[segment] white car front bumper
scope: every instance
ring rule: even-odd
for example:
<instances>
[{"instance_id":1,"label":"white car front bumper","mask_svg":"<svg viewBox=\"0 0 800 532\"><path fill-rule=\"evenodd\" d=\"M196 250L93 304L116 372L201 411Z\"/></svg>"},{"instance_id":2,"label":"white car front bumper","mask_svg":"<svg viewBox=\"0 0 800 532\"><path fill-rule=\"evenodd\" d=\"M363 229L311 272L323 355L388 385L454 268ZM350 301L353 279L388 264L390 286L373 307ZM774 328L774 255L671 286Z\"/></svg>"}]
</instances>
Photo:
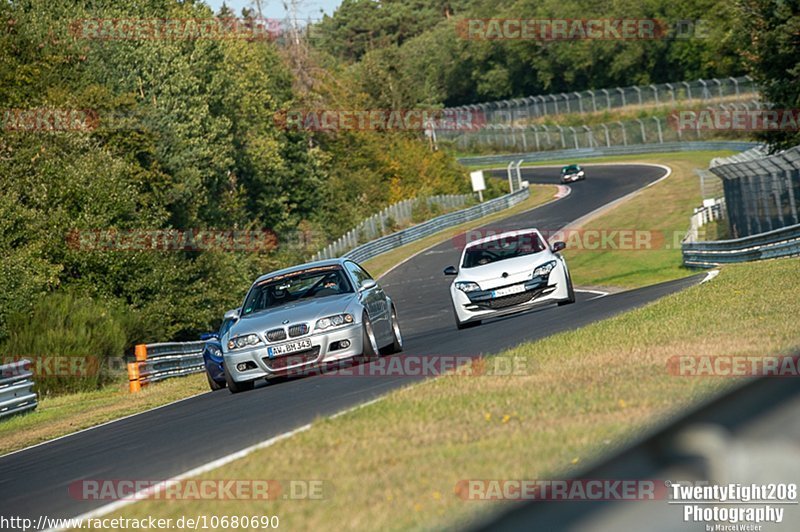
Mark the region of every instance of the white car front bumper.
<instances>
[{"instance_id":1,"label":"white car front bumper","mask_svg":"<svg viewBox=\"0 0 800 532\"><path fill-rule=\"evenodd\" d=\"M492 291L506 286L498 286L478 292L466 293L456 288L454 282L450 288L451 296L457 320L462 323L490 318L520 312L539 305L568 300L569 296L567 277L564 265L559 261L556 266L546 278L535 277L522 283L518 282L508 286L524 285L525 291L507 296L493 297Z\"/></svg>"}]
</instances>

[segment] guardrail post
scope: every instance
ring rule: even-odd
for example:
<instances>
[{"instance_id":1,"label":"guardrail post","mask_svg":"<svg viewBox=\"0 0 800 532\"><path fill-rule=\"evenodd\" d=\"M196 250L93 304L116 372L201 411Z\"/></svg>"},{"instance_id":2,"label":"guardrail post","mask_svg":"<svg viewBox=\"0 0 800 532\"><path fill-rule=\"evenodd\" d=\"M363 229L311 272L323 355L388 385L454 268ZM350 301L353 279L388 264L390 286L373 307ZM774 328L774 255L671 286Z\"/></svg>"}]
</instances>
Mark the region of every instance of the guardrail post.
<instances>
[{"instance_id":1,"label":"guardrail post","mask_svg":"<svg viewBox=\"0 0 800 532\"><path fill-rule=\"evenodd\" d=\"M127 366L128 371L129 383L129 393L136 393L140 391L141 387L139 371L139 362L129 362Z\"/></svg>"},{"instance_id":2,"label":"guardrail post","mask_svg":"<svg viewBox=\"0 0 800 532\"><path fill-rule=\"evenodd\" d=\"M147 360L147 344L137 344L135 347L135 361L127 364L129 383L129 392L133 393L140 392L142 384L140 378L140 365Z\"/></svg>"}]
</instances>

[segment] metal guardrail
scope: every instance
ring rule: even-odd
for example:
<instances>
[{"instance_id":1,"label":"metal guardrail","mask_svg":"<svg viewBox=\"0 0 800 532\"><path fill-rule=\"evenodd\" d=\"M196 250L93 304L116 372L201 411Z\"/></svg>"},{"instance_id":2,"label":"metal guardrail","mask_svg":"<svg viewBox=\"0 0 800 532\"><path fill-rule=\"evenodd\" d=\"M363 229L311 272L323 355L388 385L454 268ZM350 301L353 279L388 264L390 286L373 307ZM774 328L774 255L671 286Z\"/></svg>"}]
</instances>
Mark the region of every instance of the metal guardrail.
<instances>
[{"instance_id":1,"label":"metal guardrail","mask_svg":"<svg viewBox=\"0 0 800 532\"><path fill-rule=\"evenodd\" d=\"M32 390L34 383L32 379L33 373L30 369L31 362L27 359L0 366L0 419L19 413L35 409L38 405L37 396Z\"/></svg>"},{"instance_id":2,"label":"metal guardrail","mask_svg":"<svg viewBox=\"0 0 800 532\"><path fill-rule=\"evenodd\" d=\"M783 257L800 256L800 224L742 238L717 241L695 242L683 241L682 246L683 261L686 266L706 268L721 264L741 262Z\"/></svg>"},{"instance_id":3,"label":"metal guardrail","mask_svg":"<svg viewBox=\"0 0 800 532\"><path fill-rule=\"evenodd\" d=\"M131 392L138 392L143 386L171 378L205 371L202 353L206 341L195 341L193 342L174 342L137 345L135 349L136 361L128 363L129 388Z\"/></svg>"},{"instance_id":4,"label":"metal guardrail","mask_svg":"<svg viewBox=\"0 0 800 532\"><path fill-rule=\"evenodd\" d=\"M348 232L318 252L312 257L311 261L337 257L359 245L359 242L369 241L383 235L389 223L406 223L411 221L414 209L426 202L428 207L436 205L441 208L448 209L463 207L466 203L474 198L474 194L466 194L462 195L440 195L424 198L417 198L400 201L387 207L380 212L364 220Z\"/></svg>"},{"instance_id":5,"label":"metal guardrail","mask_svg":"<svg viewBox=\"0 0 800 532\"><path fill-rule=\"evenodd\" d=\"M560 150L545 152L535 152L466 157L458 159L460 163L468 166L473 165L507 164L514 161L535 162L557 160L578 160L617 155L630 155L684 151L707 151L721 150L742 151L760 145L755 142L725 141L693 141L689 142L666 142L662 144L649 144L641 145L601 147Z\"/></svg>"},{"instance_id":6,"label":"metal guardrail","mask_svg":"<svg viewBox=\"0 0 800 532\"><path fill-rule=\"evenodd\" d=\"M425 237L440 231L511 207L528 198L530 193L528 188L523 188L517 191L474 206L469 208L442 215L411 227L374 240L357 247L342 256L358 262L367 260L398 247Z\"/></svg>"}]
</instances>

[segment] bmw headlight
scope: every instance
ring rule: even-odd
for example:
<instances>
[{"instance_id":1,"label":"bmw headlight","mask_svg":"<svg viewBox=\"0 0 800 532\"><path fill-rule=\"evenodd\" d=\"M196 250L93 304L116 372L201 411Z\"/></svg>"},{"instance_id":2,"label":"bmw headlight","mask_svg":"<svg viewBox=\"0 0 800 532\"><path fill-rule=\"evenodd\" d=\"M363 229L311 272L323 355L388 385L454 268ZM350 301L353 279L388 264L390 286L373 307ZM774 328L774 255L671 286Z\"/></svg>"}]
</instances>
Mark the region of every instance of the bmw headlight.
<instances>
[{"instance_id":1,"label":"bmw headlight","mask_svg":"<svg viewBox=\"0 0 800 532\"><path fill-rule=\"evenodd\" d=\"M582 170L578 172L578 176L582 177L584 175L584 171Z\"/></svg>"},{"instance_id":2,"label":"bmw headlight","mask_svg":"<svg viewBox=\"0 0 800 532\"><path fill-rule=\"evenodd\" d=\"M352 324L354 320L352 315L348 313L344 313L322 318L316 321L315 329L320 330Z\"/></svg>"},{"instance_id":3,"label":"bmw headlight","mask_svg":"<svg viewBox=\"0 0 800 532\"><path fill-rule=\"evenodd\" d=\"M533 277L540 276L544 276L548 275L554 269L556 265L556 261L552 260L541 265L535 268L533 272Z\"/></svg>"},{"instance_id":4,"label":"bmw headlight","mask_svg":"<svg viewBox=\"0 0 800 532\"><path fill-rule=\"evenodd\" d=\"M209 346L208 350L210 355L214 357L220 358L222 357L222 353L219 348L218 348L214 346Z\"/></svg>"},{"instance_id":5,"label":"bmw headlight","mask_svg":"<svg viewBox=\"0 0 800 532\"><path fill-rule=\"evenodd\" d=\"M466 293L477 291L481 290L478 284L473 282L456 282L456 288Z\"/></svg>"},{"instance_id":6,"label":"bmw headlight","mask_svg":"<svg viewBox=\"0 0 800 532\"><path fill-rule=\"evenodd\" d=\"M259 337L255 334L248 334L246 335L238 336L230 339L227 345L229 350L233 350L240 349L257 345L262 343Z\"/></svg>"}]
</instances>

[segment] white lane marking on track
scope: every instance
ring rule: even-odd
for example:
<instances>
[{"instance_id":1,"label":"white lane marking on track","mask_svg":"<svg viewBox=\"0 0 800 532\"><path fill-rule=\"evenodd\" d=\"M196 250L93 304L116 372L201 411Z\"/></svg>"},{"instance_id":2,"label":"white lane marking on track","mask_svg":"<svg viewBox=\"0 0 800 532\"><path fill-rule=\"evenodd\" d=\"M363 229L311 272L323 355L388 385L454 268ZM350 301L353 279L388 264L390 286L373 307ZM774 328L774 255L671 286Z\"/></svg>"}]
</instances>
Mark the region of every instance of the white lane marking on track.
<instances>
[{"instance_id":1,"label":"white lane marking on track","mask_svg":"<svg viewBox=\"0 0 800 532\"><path fill-rule=\"evenodd\" d=\"M100 517L116 510L156 495L185 479L198 476L226 465L231 462L245 457L255 451L269 447L283 440L310 429L312 425L308 424L273 437L197 467L148 488L141 490L129 498L112 502L101 507L72 518L74 520L84 520ZM385 397L381 396L375 399L354 406L329 416L330 420L381 401ZM56 531L67 530L67 528L51 528L46 531Z\"/></svg>"},{"instance_id":2,"label":"white lane marking on track","mask_svg":"<svg viewBox=\"0 0 800 532\"><path fill-rule=\"evenodd\" d=\"M99 517L139 501L145 500L149 497L156 495L184 479L200 475L246 456L254 451L268 447L274 444L311 428L311 424L307 424L287 432L205 464L150 487L139 491L131 497L124 500L118 500L91 511L72 518L75 521L86 520ZM46 531L59 531L65 530L69 528L51 528Z\"/></svg>"},{"instance_id":3,"label":"white lane marking on track","mask_svg":"<svg viewBox=\"0 0 800 532\"><path fill-rule=\"evenodd\" d=\"M595 297L590 298L586 301L590 301L605 297L605 296L609 295L609 292L599 291L601 290L583 289L576 289L578 288L574 289L575 292L579 292L599 294Z\"/></svg>"},{"instance_id":4,"label":"white lane marking on track","mask_svg":"<svg viewBox=\"0 0 800 532\"><path fill-rule=\"evenodd\" d=\"M720 270L716 269L708 272L702 281L700 281L700 284L704 283L713 279L720 273Z\"/></svg>"},{"instance_id":5,"label":"white lane marking on track","mask_svg":"<svg viewBox=\"0 0 800 532\"><path fill-rule=\"evenodd\" d=\"M568 196L571 192L572 191L571 187L563 185L557 185L558 187L558 191L554 197L559 199Z\"/></svg>"}]
</instances>

